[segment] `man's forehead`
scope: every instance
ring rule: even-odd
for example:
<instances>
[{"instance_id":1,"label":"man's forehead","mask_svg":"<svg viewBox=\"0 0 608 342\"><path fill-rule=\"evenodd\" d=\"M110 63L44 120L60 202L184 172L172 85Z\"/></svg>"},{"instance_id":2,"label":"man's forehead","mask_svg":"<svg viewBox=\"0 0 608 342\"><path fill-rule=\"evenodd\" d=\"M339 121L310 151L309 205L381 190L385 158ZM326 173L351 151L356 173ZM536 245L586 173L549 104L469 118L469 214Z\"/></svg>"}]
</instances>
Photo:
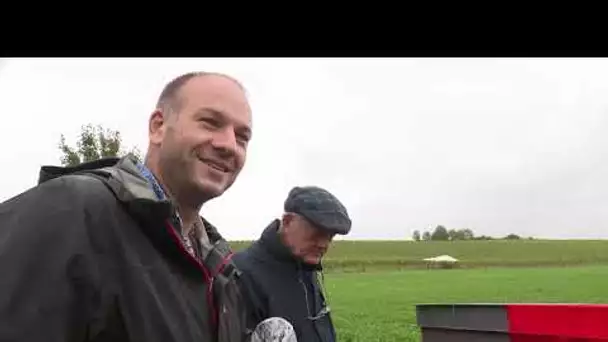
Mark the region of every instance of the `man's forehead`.
<instances>
[{"instance_id":1,"label":"man's forehead","mask_svg":"<svg viewBox=\"0 0 608 342\"><path fill-rule=\"evenodd\" d=\"M197 107L191 109L198 111L205 109L226 115L238 115L240 121L250 127L251 123L251 111L248 100L242 86L236 81L228 77L219 75L202 75L189 80L183 87L180 96L181 100L185 106ZM244 113L247 117L242 117Z\"/></svg>"},{"instance_id":2,"label":"man's forehead","mask_svg":"<svg viewBox=\"0 0 608 342\"><path fill-rule=\"evenodd\" d=\"M239 99L243 102L247 102L246 92L242 85L237 81L226 76L212 74L208 75L200 75L193 78L186 82L182 88L182 94L187 96L190 95L208 97L225 97L230 96Z\"/></svg>"}]
</instances>

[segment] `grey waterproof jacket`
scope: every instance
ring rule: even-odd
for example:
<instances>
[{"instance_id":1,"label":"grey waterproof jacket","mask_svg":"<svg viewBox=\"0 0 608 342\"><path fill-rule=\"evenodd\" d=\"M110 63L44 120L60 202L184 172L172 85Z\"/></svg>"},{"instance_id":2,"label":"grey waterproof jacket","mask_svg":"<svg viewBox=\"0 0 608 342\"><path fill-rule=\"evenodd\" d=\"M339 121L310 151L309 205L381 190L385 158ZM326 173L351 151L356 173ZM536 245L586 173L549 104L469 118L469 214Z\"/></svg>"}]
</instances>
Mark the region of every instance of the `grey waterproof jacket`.
<instances>
[{"instance_id":1,"label":"grey waterproof jacket","mask_svg":"<svg viewBox=\"0 0 608 342\"><path fill-rule=\"evenodd\" d=\"M147 181L139 172L135 160L127 157L105 159L71 168L42 167L38 185L0 204L0 341L47 342L87 341L178 342L242 342L247 340L251 329L239 284L240 273L232 264L230 247L215 228L206 221L207 232L214 248L205 260L198 260L186 251L173 220L175 208L169 201L158 200Z\"/></svg>"}]
</instances>

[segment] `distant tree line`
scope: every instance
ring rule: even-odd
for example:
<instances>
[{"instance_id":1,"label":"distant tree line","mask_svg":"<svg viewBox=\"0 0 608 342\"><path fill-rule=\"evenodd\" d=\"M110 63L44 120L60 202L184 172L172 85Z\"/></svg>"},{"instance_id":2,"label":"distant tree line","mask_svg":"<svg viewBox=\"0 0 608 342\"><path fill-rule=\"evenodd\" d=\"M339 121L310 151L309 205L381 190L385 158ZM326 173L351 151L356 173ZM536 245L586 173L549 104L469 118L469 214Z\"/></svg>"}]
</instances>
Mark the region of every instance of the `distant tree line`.
<instances>
[{"instance_id":1,"label":"distant tree line","mask_svg":"<svg viewBox=\"0 0 608 342\"><path fill-rule=\"evenodd\" d=\"M418 229L413 232L413 241L451 241L474 240L492 240L497 239L518 240L522 239L522 237L516 234L509 234L501 238L498 238L484 235L476 236L471 229L448 229L441 225L439 225L432 231L425 231L421 233Z\"/></svg>"}]
</instances>

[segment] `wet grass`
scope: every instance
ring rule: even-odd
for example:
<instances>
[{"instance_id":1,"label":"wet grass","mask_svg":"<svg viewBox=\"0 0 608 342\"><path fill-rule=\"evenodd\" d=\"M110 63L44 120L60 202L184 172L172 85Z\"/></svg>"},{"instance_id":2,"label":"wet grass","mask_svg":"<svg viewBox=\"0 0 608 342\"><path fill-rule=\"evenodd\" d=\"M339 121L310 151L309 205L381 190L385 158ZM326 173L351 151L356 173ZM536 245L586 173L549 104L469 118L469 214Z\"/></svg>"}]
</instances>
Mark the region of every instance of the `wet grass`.
<instances>
[{"instance_id":1,"label":"wet grass","mask_svg":"<svg viewBox=\"0 0 608 342\"><path fill-rule=\"evenodd\" d=\"M335 273L326 275L326 286L334 320L341 342L360 342L420 341L420 336L415 317L415 305L419 303L523 303L527 302L568 303L608 303L608 266L588 266L586 267L530 268L503 268L444 270L412 270L387 272L347 273Z\"/></svg>"},{"instance_id":2,"label":"wet grass","mask_svg":"<svg viewBox=\"0 0 608 342\"><path fill-rule=\"evenodd\" d=\"M422 259L443 254L447 254L461 260L460 267L465 268L492 267L498 266L505 267L528 267L571 266L608 264L608 240L495 240L491 241L420 242L406 241L335 241L324 261L324 267L328 271L365 272L369 271L425 268L426 264ZM232 242L233 246L238 250L248 245L250 242Z\"/></svg>"}]
</instances>

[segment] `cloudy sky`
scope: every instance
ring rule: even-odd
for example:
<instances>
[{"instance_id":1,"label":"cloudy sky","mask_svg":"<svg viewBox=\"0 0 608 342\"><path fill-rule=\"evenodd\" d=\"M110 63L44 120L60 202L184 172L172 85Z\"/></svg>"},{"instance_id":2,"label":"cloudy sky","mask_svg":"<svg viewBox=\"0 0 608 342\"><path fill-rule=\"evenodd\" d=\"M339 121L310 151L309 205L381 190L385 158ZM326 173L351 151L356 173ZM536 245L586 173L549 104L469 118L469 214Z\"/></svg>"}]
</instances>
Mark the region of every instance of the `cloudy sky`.
<instances>
[{"instance_id":1,"label":"cloudy sky","mask_svg":"<svg viewBox=\"0 0 608 342\"><path fill-rule=\"evenodd\" d=\"M323 59L223 60L198 59L176 60L144 59L13 59L0 61L0 107L4 124L0 136L4 165L0 186L0 202L32 187L42 164L59 164L58 140L62 132L73 144L82 124L100 124L122 132L126 146L137 146L144 152L147 144L147 119L164 84L181 73L196 70L225 72L241 80L248 89L254 113L254 138L250 146L247 165L235 185L222 197L209 203L202 211L230 239L254 239L270 221L281 214L282 202L291 186L313 184L326 187L344 201L354 221L351 238L398 239L409 238L414 229L425 230L440 224L450 228L472 228L477 234L504 235L512 232L528 236L558 238L608 238L608 59Z\"/></svg>"}]
</instances>

